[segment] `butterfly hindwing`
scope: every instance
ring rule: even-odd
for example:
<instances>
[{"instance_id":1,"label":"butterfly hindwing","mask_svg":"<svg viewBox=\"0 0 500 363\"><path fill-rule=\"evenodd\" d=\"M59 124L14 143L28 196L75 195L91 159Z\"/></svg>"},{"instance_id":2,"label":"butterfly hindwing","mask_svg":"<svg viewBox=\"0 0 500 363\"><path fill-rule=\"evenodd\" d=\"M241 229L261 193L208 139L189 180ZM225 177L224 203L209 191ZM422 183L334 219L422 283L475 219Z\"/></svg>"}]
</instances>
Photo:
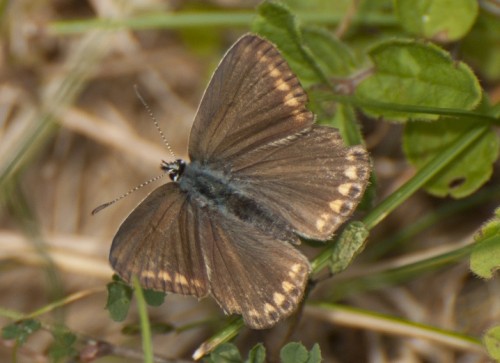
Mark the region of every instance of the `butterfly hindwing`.
<instances>
[{"instance_id":1,"label":"butterfly hindwing","mask_svg":"<svg viewBox=\"0 0 500 363\"><path fill-rule=\"evenodd\" d=\"M168 183L156 189L127 217L113 240L110 256L111 265L123 279L129 282L134 274L138 276L143 287L151 289L201 297L210 293L227 313L242 314L248 326L257 329L268 328L294 311L301 300L307 280L309 269L308 260L288 243L280 241L237 219L200 205L186 196L174 183Z\"/></svg>"},{"instance_id":2,"label":"butterfly hindwing","mask_svg":"<svg viewBox=\"0 0 500 363\"><path fill-rule=\"evenodd\" d=\"M242 314L247 326L256 329L268 328L289 315L295 310L302 299L310 268L307 258L288 243L277 240L271 236L236 218L225 215L221 212L195 206L197 218L196 226L204 241L202 246L210 285L210 292L226 313Z\"/></svg>"},{"instance_id":3,"label":"butterfly hindwing","mask_svg":"<svg viewBox=\"0 0 500 363\"><path fill-rule=\"evenodd\" d=\"M359 146L349 148L345 147L337 130L329 127L314 125L308 130L279 142L266 145L242 156L232 164L231 175L232 181L243 194L270 210L272 214L277 215L286 220L295 232L307 238L322 240L328 239L333 233L352 213L363 195L370 172L370 167L368 155L363 147Z\"/></svg>"}]
</instances>

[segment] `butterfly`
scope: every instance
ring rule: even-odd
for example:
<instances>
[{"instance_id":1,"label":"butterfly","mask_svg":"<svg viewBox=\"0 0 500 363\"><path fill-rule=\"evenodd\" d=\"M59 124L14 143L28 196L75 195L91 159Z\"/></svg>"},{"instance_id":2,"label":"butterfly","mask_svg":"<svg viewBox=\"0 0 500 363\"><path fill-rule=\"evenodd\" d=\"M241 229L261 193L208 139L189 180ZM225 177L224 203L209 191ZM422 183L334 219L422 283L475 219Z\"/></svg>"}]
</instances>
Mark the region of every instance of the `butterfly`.
<instances>
[{"instance_id":1,"label":"butterfly","mask_svg":"<svg viewBox=\"0 0 500 363\"><path fill-rule=\"evenodd\" d=\"M310 270L309 260L294 247L300 243L300 237L324 241L351 215L363 195L370 172L369 156L363 146L345 147L337 129L314 124L314 114L306 108L307 96L298 79L275 46L257 35L247 34L240 38L226 53L212 77L202 99L191 130L188 148L190 163L179 160L162 163L162 168L172 180L153 191L133 210L120 226L113 240L110 252L110 263L119 276L129 283L135 274L144 288L193 296L200 298L211 295L227 314L241 314L248 327L255 329L269 328L294 312L303 297Z\"/></svg>"}]
</instances>

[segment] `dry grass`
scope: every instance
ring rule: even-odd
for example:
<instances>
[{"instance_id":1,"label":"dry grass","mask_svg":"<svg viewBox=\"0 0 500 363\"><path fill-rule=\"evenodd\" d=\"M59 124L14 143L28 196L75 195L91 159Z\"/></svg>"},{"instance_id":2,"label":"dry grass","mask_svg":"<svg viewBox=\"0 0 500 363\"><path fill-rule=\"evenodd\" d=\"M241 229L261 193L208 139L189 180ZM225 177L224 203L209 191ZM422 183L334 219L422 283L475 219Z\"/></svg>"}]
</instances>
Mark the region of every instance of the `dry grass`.
<instances>
[{"instance_id":1,"label":"dry grass","mask_svg":"<svg viewBox=\"0 0 500 363\"><path fill-rule=\"evenodd\" d=\"M48 328L62 322L83 341L87 339L104 340L112 344L140 349L140 339L121 335L122 324L112 322L104 308L106 301L105 286L112 274L107 259L111 240L122 219L152 189L149 185L95 216L89 215L92 209L160 173L159 161L170 157L147 113L134 93L134 85L138 85L178 156L185 157L190 126L199 100L211 72L225 50L243 31L236 30L213 32L215 41L209 52L197 53L187 45L199 29L189 32L154 30L136 32L125 29L113 32L98 30L72 35L57 34L49 25L56 19L112 16L119 18L138 10L119 2L103 1L12 1L4 14L1 43L3 51L0 61L0 176L2 180L2 206L0 217L0 308L23 313L32 312L62 298L77 294L62 307L40 316ZM397 285L347 293L342 301L348 305L478 337L500 317L499 284L479 280L470 274L465 260L436 271L423 272ZM450 342L414 330L341 309L335 313L311 305L305 310L300 327L292 335L292 340L301 340L307 347L319 341L326 362L488 362L485 354L476 343ZM362 258L344 274L320 284L311 296L317 300L331 297L332 286L351 286L345 283L412 261L419 261L471 242L471 235L490 214L494 206L490 199L442 220L407 243L404 251L375 263ZM412 175L412 170L402 161L399 151L398 127L370 123L365 127L379 182L377 199L381 200ZM165 305L151 310L152 320L168 322L178 327L204 319L220 319L223 315L209 298L199 303L195 299L169 296ZM439 201L419 192L374 230L369 243L385 239L448 201ZM185 331L155 336L155 352L160 356L189 358L195 348L213 332L214 323ZM249 347L262 340L273 355L286 333L286 326L267 332L243 331L237 340L241 347ZM45 362L51 335L40 331L19 352L19 362ZM0 340L0 361L10 361L12 354L11 341ZM143 8L167 8L164 2L151 0L141 4ZM0 326L12 322L5 313L0 316ZM127 322L137 322L137 313L132 309Z\"/></svg>"}]
</instances>

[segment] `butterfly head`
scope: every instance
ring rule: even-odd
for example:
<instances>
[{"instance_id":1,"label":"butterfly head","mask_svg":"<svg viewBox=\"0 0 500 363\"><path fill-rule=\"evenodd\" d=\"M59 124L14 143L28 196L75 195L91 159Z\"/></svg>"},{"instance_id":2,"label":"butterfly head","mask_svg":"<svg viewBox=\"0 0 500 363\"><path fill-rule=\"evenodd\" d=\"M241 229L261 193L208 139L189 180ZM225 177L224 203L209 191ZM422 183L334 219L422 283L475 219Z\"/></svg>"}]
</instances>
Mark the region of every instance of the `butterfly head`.
<instances>
[{"instance_id":1,"label":"butterfly head","mask_svg":"<svg viewBox=\"0 0 500 363\"><path fill-rule=\"evenodd\" d=\"M162 161L161 166L161 170L162 170L167 173L171 180L175 182L179 180L179 179L182 175L184 171L186 166L186 162L181 159L177 159L177 160L171 162L167 162L163 160Z\"/></svg>"}]
</instances>

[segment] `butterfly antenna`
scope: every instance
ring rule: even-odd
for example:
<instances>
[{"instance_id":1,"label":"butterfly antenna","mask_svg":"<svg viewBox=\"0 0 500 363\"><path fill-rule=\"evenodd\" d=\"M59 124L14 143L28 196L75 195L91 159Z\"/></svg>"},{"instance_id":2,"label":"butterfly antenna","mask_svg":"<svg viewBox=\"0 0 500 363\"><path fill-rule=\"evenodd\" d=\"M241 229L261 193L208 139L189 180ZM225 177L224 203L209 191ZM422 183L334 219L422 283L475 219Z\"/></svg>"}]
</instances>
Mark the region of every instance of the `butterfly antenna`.
<instances>
[{"instance_id":1,"label":"butterfly antenna","mask_svg":"<svg viewBox=\"0 0 500 363\"><path fill-rule=\"evenodd\" d=\"M159 133L161 137L169 152L174 159L176 159L176 155L175 154L172 150L169 144L154 115L151 109L144 99L140 93L137 85L134 85L134 89L137 96L140 101L141 102L148 113Z\"/></svg>"},{"instance_id":2,"label":"butterfly antenna","mask_svg":"<svg viewBox=\"0 0 500 363\"><path fill-rule=\"evenodd\" d=\"M147 185L160 179L166 175L167 174L162 174L155 177L154 177L147 181L142 183L139 185L131 189L125 193L119 196L113 200L103 204L94 209L90 214L94 215L113 204L126 197L136 191Z\"/></svg>"}]
</instances>

